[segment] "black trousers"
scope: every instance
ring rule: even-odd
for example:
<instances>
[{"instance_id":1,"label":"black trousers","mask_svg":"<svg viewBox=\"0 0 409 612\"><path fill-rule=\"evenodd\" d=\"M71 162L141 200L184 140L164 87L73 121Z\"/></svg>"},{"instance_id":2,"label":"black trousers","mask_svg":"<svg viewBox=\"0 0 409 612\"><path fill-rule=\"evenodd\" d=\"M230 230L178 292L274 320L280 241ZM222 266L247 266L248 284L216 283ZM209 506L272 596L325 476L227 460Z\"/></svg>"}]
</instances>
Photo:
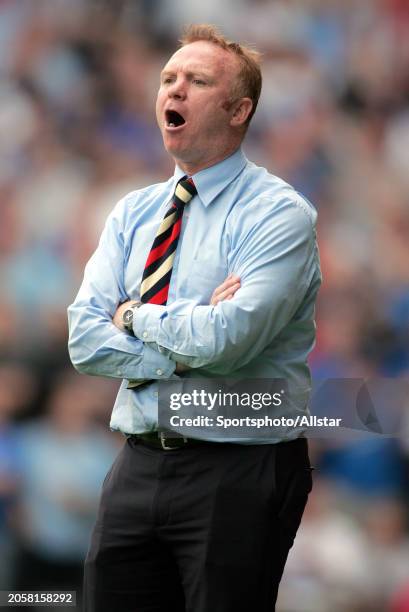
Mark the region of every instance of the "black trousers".
<instances>
[{"instance_id":1,"label":"black trousers","mask_svg":"<svg viewBox=\"0 0 409 612\"><path fill-rule=\"evenodd\" d=\"M248 446L229 444L214 444L168 451L148 447L132 439L128 439L105 479L98 516L85 566L84 597L84 612L249 612L273 612L280 579L312 486L307 440L301 439L274 445Z\"/></svg>"}]
</instances>

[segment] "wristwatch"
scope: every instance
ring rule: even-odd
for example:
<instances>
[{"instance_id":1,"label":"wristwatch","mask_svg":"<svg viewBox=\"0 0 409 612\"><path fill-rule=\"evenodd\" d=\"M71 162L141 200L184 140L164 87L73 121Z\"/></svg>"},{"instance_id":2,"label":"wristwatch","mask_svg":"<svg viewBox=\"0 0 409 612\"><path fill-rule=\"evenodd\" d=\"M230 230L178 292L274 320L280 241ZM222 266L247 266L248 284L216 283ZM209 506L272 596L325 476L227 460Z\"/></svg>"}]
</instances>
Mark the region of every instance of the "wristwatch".
<instances>
[{"instance_id":1,"label":"wristwatch","mask_svg":"<svg viewBox=\"0 0 409 612\"><path fill-rule=\"evenodd\" d=\"M137 302L135 301L123 312L122 317L122 323L125 330L133 334L133 323L134 311L142 305L142 302Z\"/></svg>"}]
</instances>

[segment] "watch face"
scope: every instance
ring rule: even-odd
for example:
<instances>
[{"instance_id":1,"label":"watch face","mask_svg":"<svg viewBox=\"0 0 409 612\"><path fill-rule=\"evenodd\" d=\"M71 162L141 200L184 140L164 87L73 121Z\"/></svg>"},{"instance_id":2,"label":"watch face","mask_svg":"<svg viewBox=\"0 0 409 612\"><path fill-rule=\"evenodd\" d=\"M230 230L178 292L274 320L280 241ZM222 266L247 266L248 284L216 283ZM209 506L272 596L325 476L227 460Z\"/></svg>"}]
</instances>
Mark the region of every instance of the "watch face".
<instances>
[{"instance_id":1,"label":"watch face","mask_svg":"<svg viewBox=\"0 0 409 612\"><path fill-rule=\"evenodd\" d=\"M133 317L133 312L131 309L127 309L123 315L123 320L125 323L129 323L132 321Z\"/></svg>"}]
</instances>

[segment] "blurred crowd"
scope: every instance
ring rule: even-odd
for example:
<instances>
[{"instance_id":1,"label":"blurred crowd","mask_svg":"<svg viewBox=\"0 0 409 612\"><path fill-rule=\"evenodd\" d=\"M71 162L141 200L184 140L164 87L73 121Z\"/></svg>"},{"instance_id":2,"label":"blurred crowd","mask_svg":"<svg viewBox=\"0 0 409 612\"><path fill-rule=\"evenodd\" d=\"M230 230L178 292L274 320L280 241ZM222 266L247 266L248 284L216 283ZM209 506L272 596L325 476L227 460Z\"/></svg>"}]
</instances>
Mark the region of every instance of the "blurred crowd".
<instances>
[{"instance_id":1,"label":"blurred crowd","mask_svg":"<svg viewBox=\"0 0 409 612\"><path fill-rule=\"evenodd\" d=\"M96 245L107 214L120 197L131 190L166 179L174 169L163 149L153 113L160 68L174 49L183 23L215 22L230 37L254 44L263 54L264 91L244 147L248 157L291 183L314 203L319 212L318 233L324 280L317 309L318 340L310 362L316 379L392 378L402 382L409 374L409 4L408 0L139 0L0 0L0 588L70 588L80 591L81 565L88 543L102 480L123 440L108 429L109 415L118 382L79 376L69 365L66 348L66 309L78 289L85 264ZM316 485L281 586L279 612L409 612L409 442L404 438L375 436L356 439L313 439L311 445Z\"/></svg>"}]
</instances>

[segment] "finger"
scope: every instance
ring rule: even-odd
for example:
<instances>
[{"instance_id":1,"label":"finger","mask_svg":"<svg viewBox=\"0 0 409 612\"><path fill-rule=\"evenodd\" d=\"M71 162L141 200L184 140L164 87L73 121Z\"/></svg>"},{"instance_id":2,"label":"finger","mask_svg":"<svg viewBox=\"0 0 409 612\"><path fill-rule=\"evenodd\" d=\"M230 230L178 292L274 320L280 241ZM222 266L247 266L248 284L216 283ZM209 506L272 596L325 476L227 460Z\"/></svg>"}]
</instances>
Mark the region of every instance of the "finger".
<instances>
[{"instance_id":1,"label":"finger","mask_svg":"<svg viewBox=\"0 0 409 612\"><path fill-rule=\"evenodd\" d=\"M230 274L223 282L220 286L229 285L230 285L233 283L240 281L240 277L234 274Z\"/></svg>"},{"instance_id":2,"label":"finger","mask_svg":"<svg viewBox=\"0 0 409 612\"><path fill-rule=\"evenodd\" d=\"M239 282L240 282L240 278L235 275L231 275L231 276L227 278L224 282L215 289L214 294L215 295L217 295L226 290L230 288Z\"/></svg>"},{"instance_id":3,"label":"finger","mask_svg":"<svg viewBox=\"0 0 409 612\"><path fill-rule=\"evenodd\" d=\"M236 282L236 283L227 289L223 292L223 298L224 300L226 296L227 298L227 295L232 294L233 297L234 295L241 286L240 282Z\"/></svg>"},{"instance_id":4,"label":"finger","mask_svg":"<svg viewBox=\"0 0 409 612\"><path fill-rule=\"evenodd\" d=\"M233 286L221 292L216 296L215 295L212 297L211 304L214 305L217 303L226 299L230 296L233 297L238 289L240 288L240 283L235 283Z\"/></svg>"},{"instance_id":5,"label":"finger","mask_svg":"<svg viewBox=\"0 0 409 612\"><path fill-rule=\"evenodd\" d=\"M228 280L230 282L240 282L240 278L239 276L235 274L231 274L226 280Z\"/></svg>"},{"instance_id":6,"label":"finger","mask_svg":"<svg viewBox=\"0 0 409 612\"><path fill-rule=\"evenodd\" d=\"M211 305L215 306L216 305L220 302L222 302L228 300L229 300L234 297L234 294L229 294L225 295L221 298L218 297L211 301Z\"/></svg>"},{"instance_id":7,"label":"finger","mask_svg":"<svg viewBox=\"0 0 409 612\"><path fill-rule=\"evenodd\" d=\"M234 295L239 288L240 288L240 284L238 283L235 284L222 292L217 296L220 301L226 299L227 296L231 294Z\"/></svg>"}]
</instances>

